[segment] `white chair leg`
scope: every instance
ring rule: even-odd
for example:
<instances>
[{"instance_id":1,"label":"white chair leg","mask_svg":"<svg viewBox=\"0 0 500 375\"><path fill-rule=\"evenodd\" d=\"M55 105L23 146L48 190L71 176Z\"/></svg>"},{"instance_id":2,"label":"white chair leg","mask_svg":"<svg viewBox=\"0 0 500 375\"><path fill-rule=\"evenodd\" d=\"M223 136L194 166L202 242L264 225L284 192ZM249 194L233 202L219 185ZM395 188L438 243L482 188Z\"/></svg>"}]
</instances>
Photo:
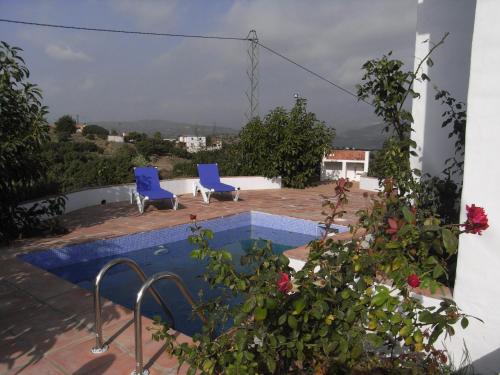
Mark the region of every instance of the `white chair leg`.
<instances>
[{"instance_id":1,"label":"white chair leg","mask_svg":"<svg viewBox=\"0 0 500 375\"><path fill-rule=\"evenodd\" d=\"M130 200L130 204L133 204L135 199L135 191L132 189L130 189L129 192Z\"/></svg>"},{"instance_id":2,"label":"white chair leg","mask_svg":"<svg viewBox=\"0 0 500 375\"><path fill-rule=\"evenodd\" d=\"M141 215L144 211L144 202L142 200L140 195L138 194L137 193L135 197L138 208L138 209Z\"/></svg>"},{"instance_id":3,"label":"white chair leg","mask_svg":"<svg viewBox=\"0 0 500 375\"><path fill-rule=\"evenodd\" d=\"M233 199L234 201L238 201L240 192L240 188L238 188L240 187L236 188L236 192L234 197Z\"/></svg>"},{"instance_id":4,"label":"white chair leg","mask_svg":"<svg viewBox=\"0 0 500 375\"><path fill-rule=\"evenodd\" d=\"M193 196L196 196L198 188L197 184L195 181L193 184L193 191L192 189Z\"/></svg>"},{"instance_id":5,"label":"white chair leg","mask_svg":"<svg viewBox=\"0 0 500 375\"><path fill-rule=\"evenodd\" d=\"M209 196L210 192L209 192L203 188L200 189L200 190L204 203L209 203Z\"/></svg>"},{"instance_id":6,"label":"white chair leg","mask_svg":"<svg viewBox=\"0 0 500 375\"><path fill-rule=\"evenodd\" d=\"M172 200L173 209L176 210L178 209L178 200L177 196L174 195L173 199Z\"/></svg>"}]
</instances>

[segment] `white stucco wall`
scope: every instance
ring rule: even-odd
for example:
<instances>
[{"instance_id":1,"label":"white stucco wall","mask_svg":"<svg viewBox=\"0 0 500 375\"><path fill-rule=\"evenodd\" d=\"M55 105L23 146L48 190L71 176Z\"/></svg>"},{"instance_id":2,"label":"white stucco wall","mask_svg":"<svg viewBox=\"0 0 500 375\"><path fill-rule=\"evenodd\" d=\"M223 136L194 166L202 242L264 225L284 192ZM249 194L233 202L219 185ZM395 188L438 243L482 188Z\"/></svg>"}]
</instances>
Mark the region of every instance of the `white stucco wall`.
<instances>
[{"instance_id":1,"label":"white stucco wall","mask_svg":"<svg viewBox=\"0 0 500 375\"><path fill-rule=\"evenodd\" d=\"M463 310L484 320L484 324L472 321L470 327L465 331L464 338L473 360L476 371L487 374L500 372L500 198L498 188L500 184L500 168L487 165L489 160L498 161L499 130L500 84L500 0L479 0L477 4L471 58L471 66L468 99L468 111L464 181L462 199L462 222L465 218L465 205L474 203L485 208L488 214L490 228L481 235L463 235L460 241L457 274L454 297Z\"/></svg>"},{"instance_id":2,"label":"white stucco wall","mask_svg":"<svg viewBox=\"0 0 500 375\"><path fill-rule=\"evenodd\" d=\"M97 188L92 188L72 193L66 194L67 198L65 212L66 213L82 208L101 204L104 199L107 203L125 201L129 200L130 195L130 190L135 188L135 184L125 184L123 185L109 186ZM281 178L270 179L258 176L241 176L239 177L222 177L221 182L237 187L241 188L243 195L245 190L281 189ZM198 178L188 178L182 179L162 180L160 183L161 187L177 195L192 194L193 184ZM26 208L32 205L36 202L32 202L25 204Z\"/></svg>"},{"instance_id":3,"label":"white stucco wall","mask_svg":"<svg viewBox=\"0 0 500 375\"><path fill-rule=\"evenodd\" d=\"M362 176L360 178L360 189L365 190L376 192L382 191L379 185L379 180L380 179L372 177Z\"/></svg>"},{"instance_id":4,"label":"white stucco wall","mask_svg":"<svg viewBox=\"0 0 500 375\"><path fill-rule=\"evenodd\" d=\"M428 52L432 45L438 42L446 32L450 33L444 44L437 48L430 57L434 62L432 68L423 63L423 72L430 76L431 81L415 82L414 89L422 96L413 100L412 107L412 113L414 120L414 131L411 137L416 141L418 157L412 157L411 162L413 167L436 176L440 175L445 167L444 161L454 155L454 139L449 139L450 126L441 128L443 120L441 116L446 108L434 99L436 91L433 86L447 90L457 100L466 102L469 78L470 60L470 49L474 20L475 0L419 0L415 51L415 69L422 59ZM425 39L430 42L424 43Z\"/></svg>"}]
</instances>

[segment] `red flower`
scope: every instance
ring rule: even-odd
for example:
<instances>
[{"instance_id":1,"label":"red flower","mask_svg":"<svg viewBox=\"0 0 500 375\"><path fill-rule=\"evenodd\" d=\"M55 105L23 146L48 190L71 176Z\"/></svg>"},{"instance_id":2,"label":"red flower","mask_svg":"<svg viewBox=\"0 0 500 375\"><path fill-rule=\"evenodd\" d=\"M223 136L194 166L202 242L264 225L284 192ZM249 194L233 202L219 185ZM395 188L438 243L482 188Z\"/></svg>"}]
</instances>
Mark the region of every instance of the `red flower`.
<instances>
[{"instance_id":1,"label":"red flower","mask_svg":"<svg viewBox=\"0 0 500 375\"><path fill-rule=\"evenodd\" d=\"M287 294L292 290L293 286L290 280L290 278L288 274L282 272L278 272L280 277L278 280L276 284L278 288L279 291L285 294Z\"/></svg>"},{"instance_id":2,"label":"red flower","mask_svg":"<svg viewBox=\"0 0 500 375\"><path fill-rule=\"evenodd\" d=\"M465 227L465 232L470 233L477 234L481 235L483 230L485 230L489 227L488 222L488 218L483 207L477 207L473 204L470 206L466 205L467 214L467 218L466 222L461 225Z\"/></svg>"},{"instance_id":3,"label":"red flower","mask_svg":"<svg viewBox=\"0 0 500 375\"><path fill-rule=\"evenodd\" d=\"M407 281L409 286L415 288L417 288L420 284L421 282L417 274L412 274L408 276Z\"/></svg>"},{"instance_id":4,"label":"red flower","mask_svg":"<svg viewBox=\"0 0 500 375\"><path fill-rule=\"evenodd\" d=\"M198 217L194 214L190 214L190 219L191 221L195 221L197 218Z\"/></svg>"}]
</instances>

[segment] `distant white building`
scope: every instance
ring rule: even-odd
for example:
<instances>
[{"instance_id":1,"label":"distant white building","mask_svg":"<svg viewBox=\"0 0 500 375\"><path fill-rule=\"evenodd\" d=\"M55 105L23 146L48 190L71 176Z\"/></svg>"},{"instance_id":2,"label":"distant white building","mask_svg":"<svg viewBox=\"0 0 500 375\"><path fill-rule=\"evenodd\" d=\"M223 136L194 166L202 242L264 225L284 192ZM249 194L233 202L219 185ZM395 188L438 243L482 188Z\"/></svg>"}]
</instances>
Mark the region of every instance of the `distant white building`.
<instances>
[{"instance_id":1,"label":"distant white building","mask_svg":"<svg viewBox=\"0 0 500 375\"><path fill-rule=\"evenodd\" d=\"M76 133L82 133L83 129L85 128L86 124L78 123L76 125L75 123Z\"/></svg>"},{"instance_id":2,"label":"distant white building","mask_svg":"<svg viewBox=\"0 0 500 375\"><path fill-rule=\"evenodd\" d=\"M370 151L358 150L332 150L322 159L321 170L321 181L330 180L334 180L340 178L348 178L352 181L359 181L361 175L368 172L369 160Z\"/></svg>"},{"instance_id":3,"label":"distant white building","mask_svg":"<svg viewBox=\"0 0 500 375\"><path fill-rule=\"evenodd\" d=\"M211 143L211 144L206 146L206 150L209 151L219 150L222 149L222 140L218 138L212 138Z\"/></svg>"},{"instance_id":4,"label":"distant white building","mask_svg":"<svg viewBox=\"0 0 500 375\"><path fill-rule=\"evenodd\" d=\"M114 135L108 135L107 137L107 141L112 142L120 143L124 143L124 136Z\"/></svg>"},{"instance_id":5,"label":"distant white building","mask_svg":"<svg viewBox=\"0 0 500 375\"><path fill-rule=\"evenodd\" d=\"M191 153L197 152L206 149L206 137L202 136L179 136L178 141L185 144L186 146L186 150Z\"/></svg>"}]
</instances>

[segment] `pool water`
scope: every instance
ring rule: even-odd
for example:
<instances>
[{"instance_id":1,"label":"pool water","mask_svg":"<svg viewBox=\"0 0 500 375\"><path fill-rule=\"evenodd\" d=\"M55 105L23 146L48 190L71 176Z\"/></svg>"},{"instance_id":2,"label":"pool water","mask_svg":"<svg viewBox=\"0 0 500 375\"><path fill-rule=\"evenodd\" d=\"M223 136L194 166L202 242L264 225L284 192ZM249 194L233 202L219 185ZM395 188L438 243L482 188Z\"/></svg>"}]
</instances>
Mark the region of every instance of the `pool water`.
<instances>
[{"instance_id":1,"label":"pool water","mask_svg":"<svg viewBox=\"0 0 500 375\"><path fill-rule=\"evenodd\" d=\"M99 258L47 269L51 272L88 290L93 290L94 278L102 267L111 260L118 257L127 257L137 262L148 277L156 272L170 271L180 276L195 299L199 300L198 291L203 290L203 301L216 296L219 292L215 290L211 290L201 277L206 263L191 259L190 254L196 247L185 240L167 243L111 256L107 256ZM263 246L269 239L272 243L272 248L275 253L281 253L286 250L307 244L317 237L311 235L250 225L215 233L214 238L208 242L214 248L223 248L231 252L236 265L240 265L240 257L255 244ZM135 301L135 296L141 285L140 281L136 274L126 265L118 265L109 271L102 282L101 295L117 303L132 309ZM192 315L192 309L171 281L161 280L154 285L172 312L175 329L189 335L199 332L201 328L201 323L198 318ZM160 306L148 293L143 300L142 314L151 318L159 315L168 322L173 323L163 312Z\"/></svg>"}]
</instances>

